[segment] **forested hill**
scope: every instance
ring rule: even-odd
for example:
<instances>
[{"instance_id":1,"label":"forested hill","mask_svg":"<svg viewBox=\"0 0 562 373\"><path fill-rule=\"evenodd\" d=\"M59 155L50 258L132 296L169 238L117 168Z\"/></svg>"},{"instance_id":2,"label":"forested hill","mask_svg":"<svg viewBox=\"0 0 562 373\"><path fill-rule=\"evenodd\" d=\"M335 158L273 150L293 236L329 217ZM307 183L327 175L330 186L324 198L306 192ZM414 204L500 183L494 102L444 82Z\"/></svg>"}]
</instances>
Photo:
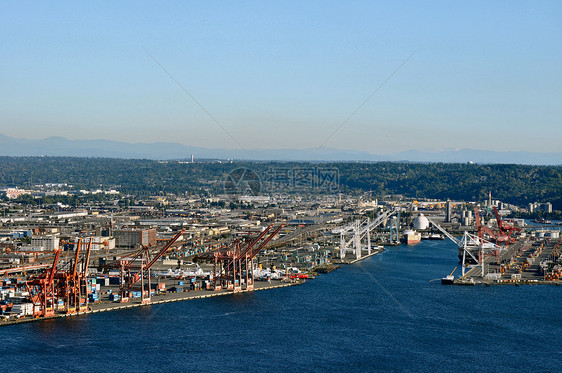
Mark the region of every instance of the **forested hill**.
<instances>
[{"instance_id":1,"label":"forested hill","mask_svg":"<svg viewBox=\"0 0 562 373\"><path fill-rule=\"evenodd\" d=\"M340 182L348 187L366 190L370 189L378 194L396 193L411 197L420 197L457 200L474 201L484 200L491 190L494 199L523 206L530 202L553 202L553 209L562 210L562 167L556 166L494 165L458 164L415 164L393 163L377 163L375 164L337 164L341 177Z\"/></svg>"},{"instance_id":2,"label":"forested hill","mask_svg":"<svg viewBox=\"0 0 562 373\"><path fill-rule=\"evenodd\" d=\"M373 195L400 194L410 197L419 197L473 201L486 199L490 190L494 197L503 201L523 206L530 202L552 202L554 210L562 210L562 166L493 165L436 163L431 164L386 162L374 163L309 163L287 162L235 162L229 163L207 162L190 164L186 162L95 158L43 157L0 157L0 187L17 186L22 188L37 184L52 183L68 183L77 188L117 188L123 192L143 194L166 193L180 193L198 190L203 187L212 191L219 191L230 171L240 168L247 168L254 171L261 178L272 171L278 170L290 174L296 170L327 170L338 175L341 191L371 190ZM289 187L285 192L291 192Z\"/></svg>"}]
</instances>

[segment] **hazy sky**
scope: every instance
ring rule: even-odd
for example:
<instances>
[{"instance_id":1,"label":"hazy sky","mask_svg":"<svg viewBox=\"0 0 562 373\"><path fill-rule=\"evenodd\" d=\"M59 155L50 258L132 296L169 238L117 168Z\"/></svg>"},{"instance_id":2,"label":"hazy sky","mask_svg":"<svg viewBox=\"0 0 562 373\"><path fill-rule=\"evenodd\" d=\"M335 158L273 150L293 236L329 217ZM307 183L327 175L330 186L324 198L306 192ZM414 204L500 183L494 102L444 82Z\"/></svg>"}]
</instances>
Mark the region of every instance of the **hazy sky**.
<instances>
[{"instance_id":1,"label":"hazy sky","mask_svg":"<svg viewBox=\"0 0 562 373\"><path fill-rule=\"evenodd\" d=\"M148 51L201 103L244 148L316 148L413 53L409 61L324 145L331 148L363 150L381 154L413 149L434 149L463 148L562 152L562 1L298 1L133 1L48 2L2 1L0 49L0 133L10 136L36 139L59 135L72 139L112 139L131 142L167 141L206 147L238 148L237 144L148 56Z\"/></svg>"}]
</instances>

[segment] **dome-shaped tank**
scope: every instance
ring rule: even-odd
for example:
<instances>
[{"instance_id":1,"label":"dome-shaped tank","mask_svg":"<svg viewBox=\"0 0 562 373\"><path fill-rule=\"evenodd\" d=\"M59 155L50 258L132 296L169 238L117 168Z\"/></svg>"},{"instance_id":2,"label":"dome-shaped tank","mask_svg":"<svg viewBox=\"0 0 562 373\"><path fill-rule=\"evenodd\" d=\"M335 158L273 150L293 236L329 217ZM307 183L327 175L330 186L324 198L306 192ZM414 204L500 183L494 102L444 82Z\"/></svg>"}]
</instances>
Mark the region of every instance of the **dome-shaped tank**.
<instances>
[{"instance_id":1,"label":"dome-shaped tank","mask_svg":"<svg viewBox=\"0 0 562 373\"><path fill-rule=\"evenodd\" d=\"M416 218L414 219L413 224L413 228L416 230L425 230L429 228L429 220L422 214L421 214Z\"/></svg>"}]
</instances>

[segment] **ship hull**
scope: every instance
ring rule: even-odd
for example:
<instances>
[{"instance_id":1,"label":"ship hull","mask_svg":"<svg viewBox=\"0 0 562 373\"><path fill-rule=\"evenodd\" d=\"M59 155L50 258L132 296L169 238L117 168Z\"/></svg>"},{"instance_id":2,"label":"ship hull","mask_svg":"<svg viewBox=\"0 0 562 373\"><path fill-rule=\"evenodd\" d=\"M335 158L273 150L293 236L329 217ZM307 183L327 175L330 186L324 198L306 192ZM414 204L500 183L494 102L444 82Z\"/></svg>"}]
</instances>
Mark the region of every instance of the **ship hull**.
<instances>
[{"instance_id":1,"label":"ship hull","mask_svg":"<svg viewBox=\"0 0 562 373\"><path fill-rule=\"evenodd\" d=\"M421 240L421 235L418 233L406 233L403 238L403 242L409 245L419 243Z\"/></svg>"}]
</instances>

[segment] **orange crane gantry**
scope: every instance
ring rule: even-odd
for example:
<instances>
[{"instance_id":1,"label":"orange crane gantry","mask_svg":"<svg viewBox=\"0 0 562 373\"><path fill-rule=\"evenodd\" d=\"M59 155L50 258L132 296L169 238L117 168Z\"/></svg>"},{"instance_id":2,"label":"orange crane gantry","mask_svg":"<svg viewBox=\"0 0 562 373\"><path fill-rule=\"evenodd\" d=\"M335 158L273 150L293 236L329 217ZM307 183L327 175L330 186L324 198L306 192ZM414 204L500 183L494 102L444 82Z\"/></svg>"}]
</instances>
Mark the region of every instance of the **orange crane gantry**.
<instances>
[{"instance_id":1,"label":"orange crane gantry","mask_svg":"<svg viewBox=\"0 0 562 373\"><path fill-rule=\"evenodd\" d=\"M143 248L135 253L130 259L124 259L120 261L121 274L120 289L120 298L121 302L128 302L130 298L130 292L135 284L141 281L141 299L142 303L150 303L151 299L150 298L150 269L175 243L184 233L186 229L183 229L173 237L153 258L149 260L148 248ZM141 262L136 273L132 272L134 261L140 258ZM148 276L148 289L147 296L145 296L144 282L145 274Z\"/></svg>"},{"instance_id":2,"label":"orange crane gantry","mask_svg":"<svg viewBox=\"0 0 562 373\"><path fill-rule=\"evenodd\" d=\"M196 255L195 258L214 261L213 279L212 280L214 290L221 290L224 288L238 292L242 290L242 283L244 278L247 290L254 289L253 261L255 257L279 232L285 226L285 222L266 237L275 224L270 225L255 238L247 238L243 241L239 240L235 240L230 246L214 251Z\"/></svg>"},{"instance_id":3,"label":"orange crane gantry","mask_svg":"<svg viewBox=\"0 0 562 373\"><path fill-rule=\"evenodd\" d=\"M55 254L53 262L50 268L41 275L35 277L25 282L25 287L30 295L30 299L34 305L33 308L33 317L50 317L54 315L55 295L55 289L54 278L58 261L62 250L58 249Z\"/></svg>"}]
</instances>

